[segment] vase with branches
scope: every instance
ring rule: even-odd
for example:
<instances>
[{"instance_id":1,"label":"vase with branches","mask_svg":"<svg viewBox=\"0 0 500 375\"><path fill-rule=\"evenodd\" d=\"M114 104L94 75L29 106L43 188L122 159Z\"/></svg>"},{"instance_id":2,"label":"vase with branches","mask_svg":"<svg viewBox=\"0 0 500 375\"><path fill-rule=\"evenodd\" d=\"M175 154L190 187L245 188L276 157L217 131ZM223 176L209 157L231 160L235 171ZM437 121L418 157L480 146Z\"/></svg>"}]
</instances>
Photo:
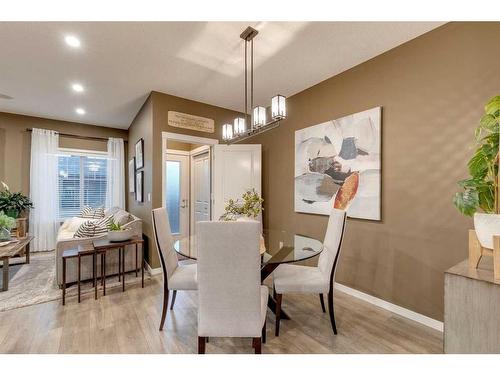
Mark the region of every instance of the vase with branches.
<instances>
[{"instance_id":1,"label":"vase with branches","mask_svg":"<svg viewBox=\"0 0 500 375\"><path fill-rule=\"evenodd\" d=\"M253 189L249 189L241 196L242 202L238 199L229 199L225 207L225 212L220 218L220 220L229 221L233 221L241 217L247 217L252 219L256 219L262 211L263 209L262 205L264 201L257 192Z\"/></svg>"}]
</instances>

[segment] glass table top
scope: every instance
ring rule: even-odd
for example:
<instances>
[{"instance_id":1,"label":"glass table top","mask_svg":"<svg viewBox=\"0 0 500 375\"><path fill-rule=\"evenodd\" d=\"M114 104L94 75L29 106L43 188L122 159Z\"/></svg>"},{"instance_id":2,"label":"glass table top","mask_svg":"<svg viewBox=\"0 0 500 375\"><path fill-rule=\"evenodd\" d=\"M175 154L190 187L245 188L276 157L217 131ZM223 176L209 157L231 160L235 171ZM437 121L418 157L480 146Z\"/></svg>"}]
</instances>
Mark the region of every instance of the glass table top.
<instances>
[{"instance_id":1,"label":"glass table top","mask_svg":"<svg viewBox=\"0 0 500 375\"><path fill-rule=\"evenodd\" d=\"M291 232L282 230L269 229L263 231L264 244L261 243L261 251L264 264L276 264L297 262L317 256L323 250L323 246L322 242L316 239ZM189 253L189 251L179 249L179 241L176 241L174 245L175 250L181 255L187 258L196 259L195 252Z\"/></svg>"}]
</instances>

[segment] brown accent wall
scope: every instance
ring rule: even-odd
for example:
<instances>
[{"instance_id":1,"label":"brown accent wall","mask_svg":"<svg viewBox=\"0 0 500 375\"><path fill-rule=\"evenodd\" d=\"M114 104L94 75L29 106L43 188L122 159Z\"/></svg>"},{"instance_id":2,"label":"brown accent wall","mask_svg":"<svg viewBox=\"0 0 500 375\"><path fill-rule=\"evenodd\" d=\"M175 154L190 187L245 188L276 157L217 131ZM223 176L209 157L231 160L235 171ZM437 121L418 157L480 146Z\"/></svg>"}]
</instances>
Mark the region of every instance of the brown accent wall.
<instances>
[{"instance_id":1,"label":"brown accent wall","mask_svg":"<svg viewBox=\"0 0 500 375\"><path fill-rule=\"evenodd\" d=\"M143 188L144 202L138 202L135 198L135 193L129 193L128 186L126 192L128 199L128 211L135 215L143 220L143 233L147 238L147 253L146 258L149 264L160 264L156 252L152 251L153 233L151 214L152 204L148 199L148 195L152 195L153 173L152 165L153 145L153 105L150 95L134 119L129 129L129 136L128 151L129 159L135 156L135 146L138 140L142 138L144 142L144 174Z\"/></svg>"},{"instance_id":2,"label":"brown accent wall","mask_svg":"<svg viewBox=\"0 0 500 375\"><path fill-rule=\"evenodd\" d=\"M31 133L26 131L27 128L37 128L50 129L69 134L93 137L101 137L105 138L112 137L122 138L127 141L128 134L128 130L117 129L98 126L91 126L87 124L54 120L22 115L0 112L0 181L5 181L13 191L21 191L29 195L30 165ZM60 147L91 150L106 151L107 147L106 141L90 140L72 138L60 136Z\"/></svg>"},{"instance_id":3,"label":"brown accent wall","mask_svg":"<svg viewBox=\"0 0 500 375\"><path fill-rule=\"evenodd\" d=\"M135 155L134 147L135 143L140 137L144 138L145 144L145 191L145 201L142 205L133 200L133 196L129 194L129 211L142 218L144 222L143 232L148 238L149 247L148 252L148 261L152 268L160 267L153 236L151 217L151 209L162 207L162 132L178 133L200 137L220 139L222 123L233 122L233 119L241 114L237 112L191 100L153 91L132 124L129 129L129 155ZM215 133L207 133L168 126L168 111L175 111L210 118L215 121ZM147 192L151 193L151 202L147 201Z\"/></svg>"},{"instance_id":4,"label":"brown accent wall","mask_svg":"<svg viewBox=\"0 0 500 375\"><path fill-rule=\"evenodd\" d=\"M266 227L289 229L320 238L325 234L327 216L294 213L294 134L296 130L377 106L383 106L382 125L382 223L349 219L337 281L372 295L439 320L443 320L443 271L467 257L467 230L472 227L472 221L459 214L452 204L452 196L457 189L456 181L467 176L466 162L470 156L474 130L487 100L500 92L499 60L500 23L450 23L295 95L288 99L288 118L279 128L252 139L253 143L261 143L263 148L263 195L265 199L264 223Z\"/></svg>"}]
</instances>

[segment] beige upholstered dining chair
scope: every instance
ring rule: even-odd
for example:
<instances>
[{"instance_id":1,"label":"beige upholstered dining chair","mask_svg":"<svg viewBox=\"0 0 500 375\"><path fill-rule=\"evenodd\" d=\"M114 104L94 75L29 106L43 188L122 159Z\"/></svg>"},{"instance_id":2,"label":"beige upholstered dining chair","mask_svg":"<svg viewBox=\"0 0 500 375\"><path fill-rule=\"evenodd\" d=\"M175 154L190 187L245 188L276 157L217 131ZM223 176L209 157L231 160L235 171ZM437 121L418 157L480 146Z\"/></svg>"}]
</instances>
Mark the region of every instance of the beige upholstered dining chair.
<instances>
[{"instance_id":1,"label":"beige upholstered dining chair","mask_svg":"<svg viewBox=\"0 0 500 375\"><path fill-rule=\"evenodd\" d=\"M257 354L261 354L261 343L265 341L265 327L268 293L267 287L261 285L260 270L260 224L255 221L241 222L199 222L197 233L198 255L198 296L199 300L198 309L198 350L201 355L205 352L205 342L208 337L253 337L253 346Z\"/></svg>"},{"instance_id":2,"label":"beige upholstered dining chair","mask_svg":"<svg viewBox=\"0 0 500 375\"><path fill-rule=\"evenodd\" d=\"M163 273L164 289L163 304L161 321L159 330L163 329L166 316L169 296L169 290L173 290L171 305L170 309L173 309L177 291L180 290L197 290L197 268L196 264L179 264L177 254L174 248L174 243L170 227L167 211L164 207L152 210L152 216L154 235Z\"/></svg>"},{"instance_id":3,"label":"beige upholstered dining chair","mask_svg":"<svg viewBox=\"0 0 500 375\"><path fill-rule=\"evenodd\" d=\"M276 320L275 335L279 337L280 321L280 316L282 297L283 293L318 293L323 312L326 312L323 297L323 293L328 293L328 306L331 324L334 334L337 334L334 314L333 297L335 275L341 251L342 241L345 229L346 217L346 212L333 208L330 214L326 233L323 244L323 250L320 254L317 267L311 267L299 265L287 264L282 264L277 267L273 274L274 290L274 296L276 300Z\"/></svg>"}]
</instances>

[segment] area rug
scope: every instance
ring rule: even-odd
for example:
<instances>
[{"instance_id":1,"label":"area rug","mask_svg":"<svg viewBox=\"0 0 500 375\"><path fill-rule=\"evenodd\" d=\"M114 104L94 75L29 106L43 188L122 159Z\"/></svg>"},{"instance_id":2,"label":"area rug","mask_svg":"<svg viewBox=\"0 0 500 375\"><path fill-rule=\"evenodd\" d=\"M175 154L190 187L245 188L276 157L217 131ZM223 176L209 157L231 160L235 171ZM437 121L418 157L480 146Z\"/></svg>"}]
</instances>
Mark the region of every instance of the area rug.
<instances>
[{"instance_id":1,"label":"area rug","mask_svg":"<svg viewBox=\"0 0 500 375\"><path fill-rule=\"evenodd\" d=\"M20 259L12 259L9 271L9 290L2 293L0 285L0 311L5 311L55 300L62 298L61 291L56 283L55 253L53 251L49 252L32 253L29 264L19 264L20 261L24 261L24 257ZM108 289L121 286L116 277L107 279L106 288ZM82 294L93 292L92 283L86 282L82 284ZM71 297L77 294L76 286L69 287L66 293L67 297ZM125 284L129 285L137 283L141 281L140 277L136 278L128 278ZM145 279L149 279L149 274L145 271Z\"/></svg>"}]
</instances>

